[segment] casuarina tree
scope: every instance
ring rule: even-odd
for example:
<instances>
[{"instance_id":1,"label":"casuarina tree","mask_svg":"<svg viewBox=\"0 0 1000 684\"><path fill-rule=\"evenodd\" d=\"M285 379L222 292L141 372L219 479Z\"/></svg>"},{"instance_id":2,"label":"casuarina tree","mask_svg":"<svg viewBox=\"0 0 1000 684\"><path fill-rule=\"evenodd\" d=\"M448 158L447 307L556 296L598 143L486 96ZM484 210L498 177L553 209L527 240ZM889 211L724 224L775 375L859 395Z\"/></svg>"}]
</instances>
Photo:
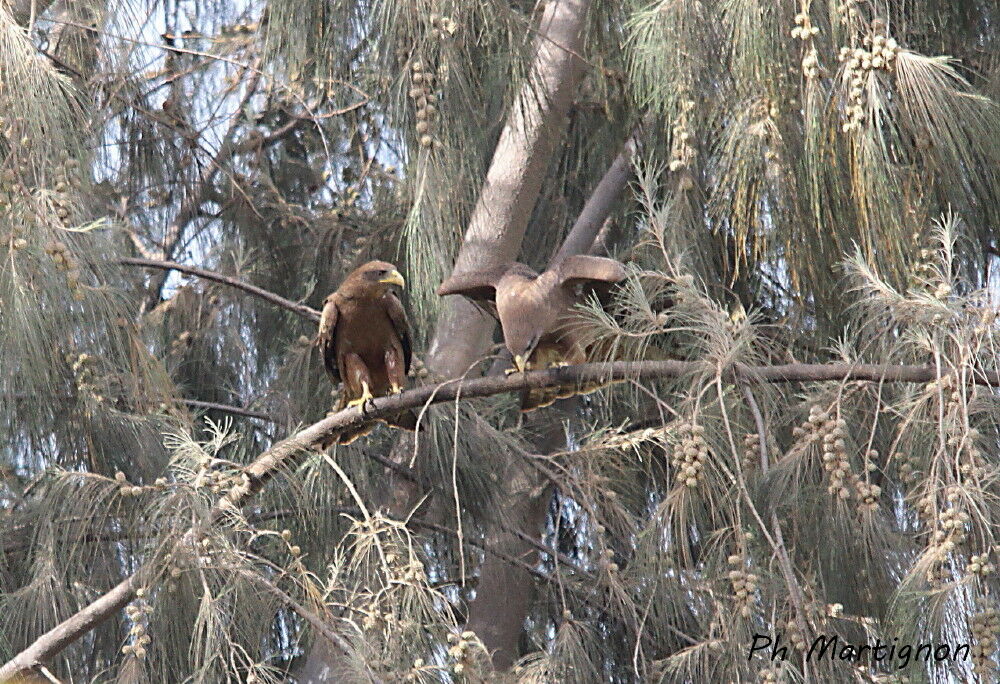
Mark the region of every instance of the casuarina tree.
<instances>
[{"instance_id":1,"label":"casuarina tree","mask_svg":"<svg viewBox=\"0 0 1000 684\"><path fill-rule=\"evenodd\" d=\"M989 681L997 676L1000 428L996 267L1000 200L1000 12L994 4L964 1L556 0L539 1L355 0L0 0L0 681L431 682ZM573 333L570 351L536 353L550 323L512 320L546 306L503 305L502 330L489 308L544 273L569 275L544 291ZM362 265L370 280L327 298ZM567 264L607 265L577 278ZM371 300L346 304L336 297L364 291ZM464 296L437 296L447 280Z\"/></svg>"}]
</instances>

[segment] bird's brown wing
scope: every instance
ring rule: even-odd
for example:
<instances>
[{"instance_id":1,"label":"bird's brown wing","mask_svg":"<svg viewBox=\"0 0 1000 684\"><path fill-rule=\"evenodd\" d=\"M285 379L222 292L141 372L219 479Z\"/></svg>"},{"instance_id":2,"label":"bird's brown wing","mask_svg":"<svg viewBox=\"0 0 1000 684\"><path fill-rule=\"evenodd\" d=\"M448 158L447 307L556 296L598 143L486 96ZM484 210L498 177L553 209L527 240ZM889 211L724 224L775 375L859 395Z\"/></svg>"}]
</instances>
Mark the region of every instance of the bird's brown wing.
<instances>
[{"instance_id":1,"label":"bird's brown wing","mask_svg":"<svg viewBox=\"0 0 1000 684\"><path fill-rule=\"evenodd\" d=\"M399 337L403 351L404 361L404 371L409 372L412 354L412 347L410 333L410 328L405 311L400 301L391 291L382 298L384 303L386 312L390 319L394 329Z\"/></svg>"},{"instance_id":2,"label":"bird's brown wing","mask_svg":"<svg viewBox=\"0 0 1000 684\"><path fill-rule=\"evenodd\" d=\"M322 311L318 329L317 344L320 348L323 355L324 365L327 372L334 384L340 382L340 376L334 342L336 326L339 318L339 312L335 299L331 297L325 303Z\"/></svg>"},{"instance_id":3,"label":"bird's brown wing","mask_svg":"<svg viewBox=\"0 0 1000 684\"><path fill-rule=\"evenodd\" d=\"M584 255L575 255L566 258L559 265L559 279L562 286L572 291L577 291L580 296L585 298L592 292L596 293L602 303L607 303L611 288L616 284L625 279L627 271L622 263L614 259Z\"/></svg>"},{"instance_id":4,"label":"bird's brown wing","mask_svg":"<svg viewBox=\"0 0 1000 684\"><path fill-rule=\"evenodd\" d=\"M572 286L583 281L594 281L612 284L622 281L626 276L625 266L615 259L585 255L574 255L564 259L559 266L560 281L565 285Z\"/></svg>"},{"instance_id":5,"label":"bird's brown wing","mask_svg":"<svg viewBox=\"0 0 1000 684\"><path fill-rule=\"evenodd\" d=\"M437 290L438 296L443 296L459 294L465 297L495 318L499 320L496 304L496 285L503 276L510 268L512 264L505 264L494 268L463 273L453 275L444 281Z\"/></svg>"}]
</instances>

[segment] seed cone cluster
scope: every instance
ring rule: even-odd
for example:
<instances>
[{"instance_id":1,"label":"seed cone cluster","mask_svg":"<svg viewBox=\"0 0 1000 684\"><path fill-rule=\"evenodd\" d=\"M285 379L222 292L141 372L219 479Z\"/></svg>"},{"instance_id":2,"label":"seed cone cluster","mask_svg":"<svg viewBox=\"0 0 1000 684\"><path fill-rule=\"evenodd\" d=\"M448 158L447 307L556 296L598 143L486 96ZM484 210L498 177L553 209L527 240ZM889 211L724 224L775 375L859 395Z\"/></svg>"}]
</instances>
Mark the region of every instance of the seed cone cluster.
<instances>
[{"instance_id":1,"label":"seed cone cluster","mask_svg":"<svg viewBox=\"0 0 1000 684\"><path fill-rule=\"evenodd\" d=\"M690 120L690 113L695 107L695 102L691 100L684 100L681 106L681 113L672 129L673 136L672 157L669 166L670 171L678 171L690 167L693 163L697 153L692 143L693 132Z\"/></svg>"},{"instance_id":2,"label":"seed cone cluster","mask_svg":"<svg viewBox=\"0 0 1000 684\"><path fill-rule=\"evenodd\" d=\"M1000 613L995 609L982 606L980 610L973 614L970 619L970 630L973 642L971 651L974 671L981 681L989 681L996 672L996 667L994 659L997 649L997 637L1000 632Z\"/></svg>"},{"instance_id":3,"label":"seed cone cluster","mask_svg":"<svg viewBox=\"0 0 1000 684\"><path fill-rule=\"evenodd\" d=\"M411 63L411 87L408 94L414 105L416 112L416 123L415 128L420 146L424 148L433 148L441 145L435 136L438 112L437 107L437 98L433 91L433 85L436 75L418 58Z\"/></svg>"},{"instance_id":4,"label":"seed cone cluster","mask_svg":"<svg viewBox=\"0 0 1000 684\"><path fill-rule=\"evenodd\" d=\"M751 603L758 587L758 576L745 570L746 562L745 556L741 554L733 554L728 557L728 562L731 568L727 574L732 585L736 603L742 616L748 619L752 614Z\"/></svg>"},{"instance_id":5,"label":"seed cone cluster","mask_svg":"<svg viewBox=\"0 0 1000 684\"><path fill-rule=\"evenodd\" d=\"M67 287L69 288L72 296L75 300L80 301L85 297L82 288L82 272L77 261L71 254L66 244L61 241L53 240L44 245L44 251L52 260L57 270L65 273Z\"/></svg>"},{"instance_id":6,"label":"seed cone cluster","mask_svg":"<svg viewBox=\"0 0 1000 684\"><path fill-rule=\"evenodd\" d=\"M145 598L146 591L140 588L136 593L137 599L126 607L125 612L128 619L132 626L129 631L129 642L122 647L121 652L126 655L132 655L141 660L146 656L148 644L152 641L147 632L148 615L152 612L152 607Z\"/></svg>"},{"instance_id":7,"label":"seed cone cluster","mask_svg":"<svg viewBox=\"0 0 1000 684\"><path fill-rule=\"evenodd\" d=\"M846 121L842 127L843 132L859 131L865 121L868 90L873 74L879 70L888 71L893 67L900 48L895 39L883 35L865 36L864 47L851 48L842 46L838 58L843 64L843 79L850 87L846 112Z\"/></svg>"},{"instance_id":8,"label":"seed cone cluster","mask_svg":"<svg viewBox=\"0 0 1000 684\"><path fill-rule=\"evenodd\" d=\"M927 571L927 581L934 586L939 586L951 579L951 569L948 560L950 555L960 551L967 540L967 527L971 519L970 515L962 508L962 497L957 487L950 487L946 495L946 506L937 508L937 497L933 494L927 494L919 500L917 508L918 514L933 531L930 539L928 552L932 561Z\"/></svg>"},{"instance_id":9,"label":"seed cone cluster","mask_svg":"<svg viewBox=\"0 0 1000 684\"><path fill-rule=\"evenodd\" d=\"M704 438L705 426L688 423L684 423L677 427L681 439L674 447L671 454L671 464L676 470L679 483L690 488L695 488L703 478L703 472L708 453L708 446Z\"/></svg>"}]
</instances>

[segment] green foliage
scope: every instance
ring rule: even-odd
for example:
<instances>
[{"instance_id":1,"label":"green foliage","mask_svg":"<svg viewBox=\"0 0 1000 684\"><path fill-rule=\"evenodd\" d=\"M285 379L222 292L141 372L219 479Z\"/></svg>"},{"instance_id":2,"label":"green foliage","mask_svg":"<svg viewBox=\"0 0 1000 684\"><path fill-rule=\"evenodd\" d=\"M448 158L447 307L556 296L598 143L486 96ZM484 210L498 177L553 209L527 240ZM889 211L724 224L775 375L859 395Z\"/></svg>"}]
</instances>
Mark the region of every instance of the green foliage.
<instances>
[{"instance_id":1,"label":"green foliage","mask_svg":"<svg viewBox=\"0 0 1000 684\"><path fill-rule=\"evenodd\" d=\"M400 266L416 344L412 384L435 382L426 368L441 302L433 290L449 272L503 126L530 69L540 7L520 2L285 0L271 3L80 3L68 14L47 5L27 32L0 6L0 653L5 659L135 571L143 594L49 664L56 675L81 680L286 681L317 657L338 664L346 681L486 681L493 675L487 635L466 631L489 562L498 559L535 579L512 680L523 681L890 681L888 666L857 669L837 660L805 664L795 648L783 664L745 656L755 633L783 634L788 646L832 633L847 641L979 643L975 666L988 679L996 663L989 642L995 611L1000 422L995 390L981 383L996 371L996 234L998 197L997 10L990 3L721 0L594 2L587 22L583 78L531 212L521 259L545 267L627 136L641 122L634 182L610 213L603 247L628 264L628 278L604 306L590 300L581 310L597 360L678 359L697 363L683 376L622 382L524 418L509 395L428 406L418 435L403 437L383 425L352 445L300 453L241 508L213 518L227 495L251 487L243 470L275 442L322 417L334 403L308 320L218 283L117 265L123 255L182 261L246 281L315 308L358 263L381 257ZM764 383L744 369L799 361L931 366L940 372L932 383L826 382ZM532 496L549 503L539 543L512 548ZM914 679L970 678L968 663L917 663L906 671Z\"/></svg>"}]
</instances>

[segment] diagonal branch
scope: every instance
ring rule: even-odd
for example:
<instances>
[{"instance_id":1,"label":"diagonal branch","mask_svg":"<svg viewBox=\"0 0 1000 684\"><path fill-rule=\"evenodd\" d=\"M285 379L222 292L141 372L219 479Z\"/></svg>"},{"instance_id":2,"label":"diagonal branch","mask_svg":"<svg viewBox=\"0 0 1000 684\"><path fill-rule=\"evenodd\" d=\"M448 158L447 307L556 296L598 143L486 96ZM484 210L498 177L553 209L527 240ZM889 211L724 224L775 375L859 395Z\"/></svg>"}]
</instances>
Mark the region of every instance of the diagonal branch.
<instances>
[{"instance_id":1,"label":"diagonal branch","mask_svg":"<svg viewBox=\"0 0 1000 684\"><path fill-rule=\"evenodd\" d=\"M621 196L633 172L632 160L637 146L639 132L637 128L630 136L586 202L574 224L551 261L553 264L570 256L586 253L592 246L614 205Z\"/></svg>"},{"instance_id":2,"label":"diagonal branch","mask_svg":"<svg viewBox=\"0 0 1000 684\"><path fill-rule=\"evenodd\" d=\"M120 258L118 264L160 269L166 271L174 270L201 278L230 286L262 299L318 323L320 316L320 312L310 307L284 298L276 294L235 278L215 272L170 261L163 261L141 258Z\"/></svg>"},{"instance_id":3,"label":"diagonal branch","mask_svg":"<svg viewBox=\"0 0 1000 684\"><path fill-rule=\"evenodd\" d=\"M231 510L242 507L280 471L291 468L310 451L339 431L375 419L431 404L453 401L460 397L465 400L505 393L578 383L588 383L627 379L650 379L676 377L711 368L702 362L669 360L587 364L501 376L492 376L465 380L456 379L373 400L364 414L357 407L341 410L305 428L270 448L244 469L245 486L233 489L211 509L206 524L216 524ZM120 611L133 597L139 583L140 570L83 609L40 637L26 649L0 668L0 683L30 673L50 660L63 649ZM733 380L742 379L776 383L820 381L863 381L897 383L926 383L940 378L937 369L926 366L858 364L797 364L770 366L735 365L723 376ZM1000 387L1000 371L984 370L974 375L976 384Z\"/></svg>"},{"instance_id":4,"label":"diagonal branch","mask_svg":"<svg viewBox=\"0 0 1000 684\"><path fill-rule=\"evenodd\" d=\"M472 211L453 269L454 274L477 270L516 260L551 159L565 132L565 120L577 88L583 76L585 64L579 56L584 47L584 31L592 0L550 0L541 13L529 73L510 109L475 206ZM430 347L428 369L444 377L459 377L489 346L494 322L480 315L476 306L462 298L456 297L444 303Z\"/></svg>"}]
</instances>

